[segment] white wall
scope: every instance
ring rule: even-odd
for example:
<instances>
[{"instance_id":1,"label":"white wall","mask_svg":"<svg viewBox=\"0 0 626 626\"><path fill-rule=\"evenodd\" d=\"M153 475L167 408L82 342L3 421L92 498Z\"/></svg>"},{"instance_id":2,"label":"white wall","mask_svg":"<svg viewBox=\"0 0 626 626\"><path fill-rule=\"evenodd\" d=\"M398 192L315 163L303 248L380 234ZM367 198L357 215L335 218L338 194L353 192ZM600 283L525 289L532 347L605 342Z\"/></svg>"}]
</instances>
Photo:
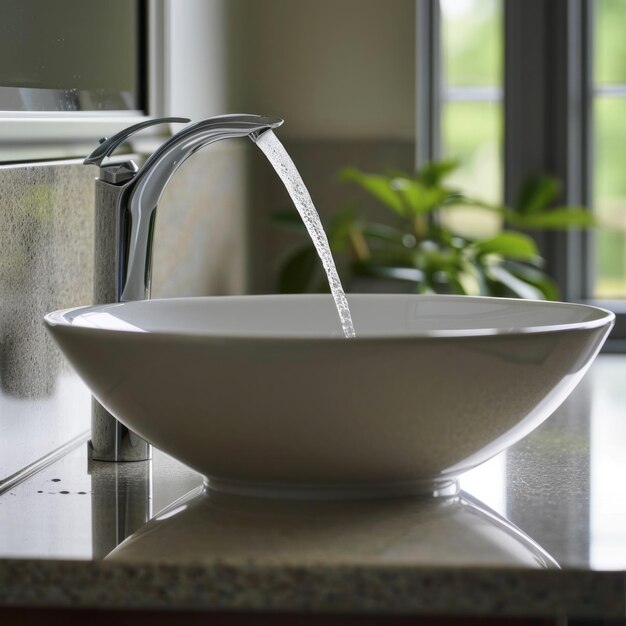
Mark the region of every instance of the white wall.
<instances>
[{"instance_id":1,"label":"white wall","mask_svg":"<svg viewBox=\"0 0 626 626\"><path fill-rule=\"evenodd\" d=\"M226 28L226 0L168 0L165 5L166 35L166 71L167 77L165 104L167 114L189 117L194 120L226 112L229 105L226 55L228 34Z\"/></svg>"},{"instance_id":2,"label":"white wall","mask_svg":"<svg viewBox=\"0 0 626 626\"><path fill-rule=\"evenodd\" d=\"M228 27L230 56L235 74L228 77L233 104L256 112L284 117L286 121L281 136L331 138L414 138L415 125L415 0L231 0Z\"/></svg>"},{"instance_id":3,"label":"white wall","mask_svg":"<svg viewBox=\"0 0 626 626\"><path fill-rule=\"evenodd\" d=\"M170 39L169 74L169 113L199 118L223 112L248 112L281 116L287 121L280 135L316 138L413 138L415 127L415 1L408 0L170 0L167 5Z\"/></svg>"}]
</instances>

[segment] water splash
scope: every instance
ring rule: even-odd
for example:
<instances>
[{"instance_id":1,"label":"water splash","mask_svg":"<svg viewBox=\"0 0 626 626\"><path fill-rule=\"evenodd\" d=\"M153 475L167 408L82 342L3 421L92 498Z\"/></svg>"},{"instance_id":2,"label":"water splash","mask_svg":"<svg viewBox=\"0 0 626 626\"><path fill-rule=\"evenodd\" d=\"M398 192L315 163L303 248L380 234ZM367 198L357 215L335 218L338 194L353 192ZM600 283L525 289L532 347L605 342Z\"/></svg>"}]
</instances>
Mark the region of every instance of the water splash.
<instances>
[{"instance_id":1,"label":"water splash","mask_svg":"<svg viewBox=\"0 0 626 626\"><path fill-rule=\"evenodd\" d=\"M325 233L318 214L314 206L309 193L293 162L282 144L270 129L261 134L256 143L268 159L284 184L306 227L316 249L328 278L330 289L335 302L345 337L350 338L355 337L355 332L347 300L341 284Z\"/></svg>"}]
</instances>

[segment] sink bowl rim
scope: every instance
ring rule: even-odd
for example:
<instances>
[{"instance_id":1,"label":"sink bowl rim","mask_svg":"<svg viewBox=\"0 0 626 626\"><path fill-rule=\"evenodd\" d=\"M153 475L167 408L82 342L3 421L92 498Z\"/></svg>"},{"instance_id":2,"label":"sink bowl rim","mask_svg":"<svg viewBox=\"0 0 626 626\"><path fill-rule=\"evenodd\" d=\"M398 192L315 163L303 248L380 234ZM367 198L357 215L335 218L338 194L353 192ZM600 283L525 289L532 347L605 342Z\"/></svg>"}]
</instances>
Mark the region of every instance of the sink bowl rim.
<instances>
[{"instance_id":1,"label":"sink bowl rim","mask_svg":"<svg viewBox=\"0 0 626 626\"><path fill-rule=\"evenodd\" d=\"M278 300L331 299L330 294L271 294L261 295L209 296L165 298L73 307L49 312L44 317L45 324L52 328L67 328L74 332L89 334L95 333L112 336L130 336L184 340L215 340L233 342L307 342L320 343L340 341L345 344L360 344L364 343L421 341L451 339L455 340L494 337L514 337L524 335L591 330L614 324L615 314L610 310L589 304L481 296L422 294L347 294L348 300L366 298L371 299L402 298L411 297L452 302L461 300L488 301L503 303L517 303L528 306L562 306L595 312L597 318L581 321L506 328L490 328L442 329L401 331L390 334L369 334L359 335L357 326L357 336L347 342L341 333L330 335L311 335L294 332L266 332L262 333L201 331L181 329L153 330L126 328L111 328L79 325L74 321L86 313L126 306L147 305L169 302L209 302L218 300L243 301L253 299Z\"/></svg>"}]
</instances>

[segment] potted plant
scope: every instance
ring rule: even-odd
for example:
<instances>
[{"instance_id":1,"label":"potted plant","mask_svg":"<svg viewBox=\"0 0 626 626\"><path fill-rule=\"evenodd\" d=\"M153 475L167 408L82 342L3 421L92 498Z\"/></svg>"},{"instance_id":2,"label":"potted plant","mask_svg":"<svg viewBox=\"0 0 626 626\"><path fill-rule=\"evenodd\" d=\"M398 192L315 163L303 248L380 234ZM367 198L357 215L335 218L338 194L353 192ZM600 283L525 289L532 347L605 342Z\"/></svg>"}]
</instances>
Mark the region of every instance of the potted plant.
<instances>
[{"instance_id":1,"label":"potted plant","mask_svg":"<svg viewBox=\"0 0 626 626\"><path fill-rule=\"evenodd\" d=\"M463 194L448 184L447 179L459 165L453 161L445 160L430 163L416 173L369 174L354 168L343 169L339 179L363 189L387 209L389 219L383 222L367 219L355 204L340 209L325 226L332 252L348 291L399 291L536 298L552 300L558 299L558 287L543 269L545 264L529 231L591 227L596 221L584 207L554 206L560 187L557 180L547 175L534 176L524 184L514 206L493 205ZM276 213L272 220L278 225L301 231L305 237L284 259L279 268L278 288L281 293L327 291L328 287L316 254L296 211ZM464 207L492 213L500 220L496 232L483 237L462 233L451 223L450 216Z\"/></svg>"}]
</instances>

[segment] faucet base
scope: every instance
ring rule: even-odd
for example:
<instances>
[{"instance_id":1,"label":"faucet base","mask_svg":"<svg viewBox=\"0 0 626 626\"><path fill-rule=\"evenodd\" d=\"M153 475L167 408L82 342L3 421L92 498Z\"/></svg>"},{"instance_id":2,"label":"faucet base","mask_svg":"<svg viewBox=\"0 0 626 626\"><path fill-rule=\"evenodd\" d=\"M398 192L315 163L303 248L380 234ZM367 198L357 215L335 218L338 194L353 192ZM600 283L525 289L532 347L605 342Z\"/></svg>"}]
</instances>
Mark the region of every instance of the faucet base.
<instances>
[{"instance_id":1,"label":"faucet base","mask_svg":"<svg viewBox=\"0 0 626 626\"><path fill-rule=\"evenodd\" d=\"M88 457L90 461L108 462L119 463L148 461L152 460L152 446L143 440L137 437L144 445L142 450L130 453L123 453L105 454L100 451L96 451L91 440L87 440L88 453Z\"/></svg>"},{"instance_id":2,"label":"faucet base","mask_svg":"<svg viewBox=\"0 0 626 626\"><path fill-rule=\"evenodd\" d=\"M115 419L111 414L94 399L92 399L92 435L88 443L89 458L96 461L119 462L125 462L144 461L152 459L152 446Z\"/></svg>"}]
</instances>

